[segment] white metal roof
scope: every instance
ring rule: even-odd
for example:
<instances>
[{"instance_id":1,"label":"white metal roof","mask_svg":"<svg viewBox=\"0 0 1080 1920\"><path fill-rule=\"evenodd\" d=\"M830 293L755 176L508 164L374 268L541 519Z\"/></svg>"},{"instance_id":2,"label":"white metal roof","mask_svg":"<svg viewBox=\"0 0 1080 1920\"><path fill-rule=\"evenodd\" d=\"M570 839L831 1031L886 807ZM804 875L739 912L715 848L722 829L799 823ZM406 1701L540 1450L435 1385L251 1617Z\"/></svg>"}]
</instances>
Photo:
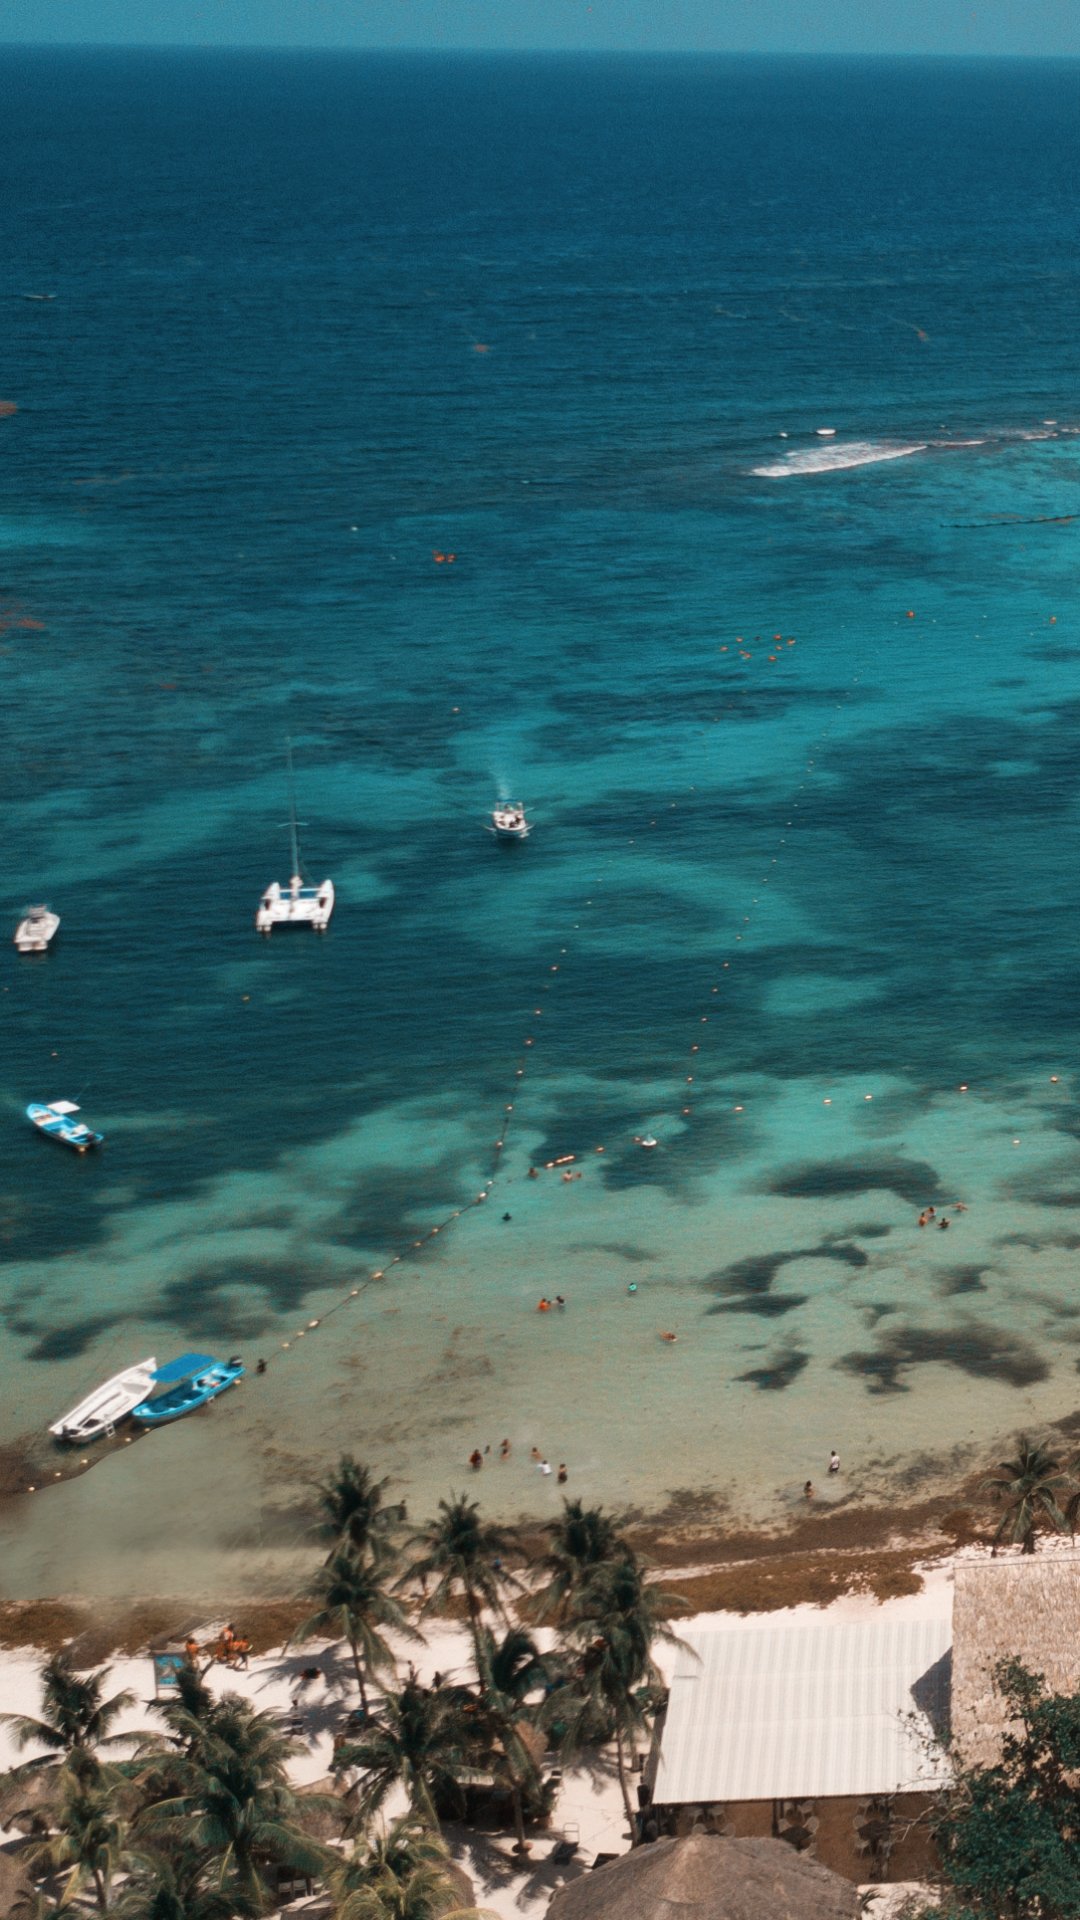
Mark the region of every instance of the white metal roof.
<instances>
[{"instance_id":1,"label":"white metal roof","mask_svg":"<svg viewBox=\"0 0 1080 1920\"><path fill-rule=\"evenodd\" d=\"M932 1724L947 1726L952 1631L951 1617L847 1623L825 1621L684 1632L689 1651L678 1653L653 1796L659 1804L867 1794L929 1788L949 1779L945 1757L930 1745Z\"/></svg>"}]
</instances>

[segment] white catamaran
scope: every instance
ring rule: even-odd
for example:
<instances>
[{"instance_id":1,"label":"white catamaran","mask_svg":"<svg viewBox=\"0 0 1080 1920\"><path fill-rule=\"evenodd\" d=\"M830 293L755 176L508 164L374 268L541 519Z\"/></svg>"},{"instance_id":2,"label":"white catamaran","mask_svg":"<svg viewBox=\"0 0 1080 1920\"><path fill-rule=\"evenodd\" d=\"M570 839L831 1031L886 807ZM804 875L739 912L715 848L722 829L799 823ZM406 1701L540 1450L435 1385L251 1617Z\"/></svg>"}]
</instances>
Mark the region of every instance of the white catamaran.
<instances>
[{"instance_id":1,"label":"white catamaran","mask_svg":"<svg viewBox=\"0 0 1080 1920\"><path fill-rule=\"evenodd\" d=\"M326 931L335 903L335 893L332 881L326 878L319 886L306 885L302 875L295 801L292 750L290 741L287 746L290 840L292 860L292 874L286 889L275 880L263 892L255 917L255 927L258 932L269 935L277 924L307 923L319 932Z\"/></svg>"}]
</instances>

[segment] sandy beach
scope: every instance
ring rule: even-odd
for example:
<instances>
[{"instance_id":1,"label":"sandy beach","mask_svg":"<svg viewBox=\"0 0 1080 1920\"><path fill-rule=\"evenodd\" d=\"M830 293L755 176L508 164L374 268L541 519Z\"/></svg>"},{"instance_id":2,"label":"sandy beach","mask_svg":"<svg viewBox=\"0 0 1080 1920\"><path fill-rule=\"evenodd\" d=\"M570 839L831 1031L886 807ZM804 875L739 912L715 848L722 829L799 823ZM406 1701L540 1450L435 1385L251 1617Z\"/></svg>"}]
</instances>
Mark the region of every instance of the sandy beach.
<instances>
[{"instance_id":1,"label":"sandy beach","mask_svg":"<svg viewBox=\"0 0 1080 1920\"><path fill-rule=\"evenodd\" d=\"M452 1853L473 1879L479 1901L504 1920L543 1920L553 1888L589 1867L597 1853L623 1853L629 1844L620 1792L611 1756L565 1770L549 1831L534 1834L531 1858L525 1866L511 1854L511 1834L487 1835L452 1826L446 1830ZM328 1777L332 1756L332 1730L355 1703L355 1683L345 1647L313 1645L284 1651L280 1645L255 1654L248 1671L232 1672L211 1666L208 1682L215 1692L234 1690L258 1708L283 1718L297 1715L299 1750L290 1770L297 1785L311 1785ZM940 1618L951 1612L952 1559L918 1570L911 1581L915 1590L881 1601L868 1592L841 1595L824 1608L810 1603L765 1613L699 1612L679 1623L696 1630L748 1631L766 1619L787 1621ZM434 1621L425 1626L426 1646L398 1645L402 1664L412 1661L426 1682L439 1672L447 1680L470 1667L468 1635L456 1625ZM28 1648L0 1652L0 1693L5 1711L33 1714L37 1709L39 1653ZM111 1689L131 1688L138 1702L118 1725L124 1733L155 1724L145 1709L153 1694L153 1669L146 1652L113 1654ZM577 1834L580 1849L572 1866L559 1866L550 1857L564 1830ZM198 1620L188 1617L182 1627L210 1641L222 1624L223 1616ZM7 1728L0 1728L0 1769L15 1764L19 1757ZM65 1620L58 1604L51 1623L54 1632L78 1624L74 1606ZM660 1647L656 1660L667 1678L674 1667L675 1649ZM86 1635L80 1645L104 1647L109 1630ZM543 1648L551 1643L551 1633L541 1628L536 1637ZM3 1624L9 1637L15 1621L9 1609ZM269 1610L262 1623L272 1630ZM318 1677L303 1678L315 1666Z\"/></svg>"}]
</instances>

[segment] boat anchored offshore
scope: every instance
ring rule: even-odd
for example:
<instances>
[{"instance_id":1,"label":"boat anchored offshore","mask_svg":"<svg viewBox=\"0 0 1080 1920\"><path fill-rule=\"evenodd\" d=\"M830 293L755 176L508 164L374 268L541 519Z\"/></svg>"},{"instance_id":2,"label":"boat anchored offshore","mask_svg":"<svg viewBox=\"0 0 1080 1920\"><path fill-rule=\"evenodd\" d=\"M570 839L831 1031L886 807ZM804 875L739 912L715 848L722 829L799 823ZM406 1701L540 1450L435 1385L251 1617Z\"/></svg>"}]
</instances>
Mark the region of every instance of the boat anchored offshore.
<instances>
[{"instance_id":1,"label":"boat anchored offshore","mask_svg":"<svg viewBox=\"0 0 1080 1920\"><path fill-rule=\"evenodd\" d=\"M48 1104L30 1103L26 1109L27 1118L42 1132L81 1153L103 1144L104 1136L71 1117L81 1111L76 1103L65 1101L56 1101Z\"/></svg>"},{"instance_id":2,"label":"boat anchored offshore","mask_svg":"<svg viewBox=\"0 0 1080 1920\"><path fill-rule=\"evenodd\" d=\"M60 917L43 904L28 907L15 932L14 943L20 952L44 952L59 928Z\"/></svg>"},{"instance_id":3,"label":"boat anchored offshore","mask_svg":"<svg viewBox=\"0 0 1080 1920\"><path fill-rule=\"evenodd\" d=\"M49 1430L59 1441L74 1445L87 1443L111 1432L152 1389L157 1366L156 1359L151 1357L120 1372L99 1387L59 1421L51 1425Z\"/></svg>"},{"instance_id":4,"label":"boat anchored offshore","mask_svg":"<svg viewBox=\"0 0 1080 1920\"><path fill-rule=\"evenodd\" d=\"M265 889L255 916L255 927L258 932L269 935L278 924L308 923L319 932L326 930L334 908L335 892L332 881L327 879L317 887L305 885L301 869L293 776L291 741L287 750L292 871L287 890L275 881Z\"/></svg>"},{"instance_id":5,"label":"boat anchored offshore","mask_svg":"<svg viewBox=\"0 0 1080 1920\"><path fill-rule=\"evenodd\" d=\"M491 817L491 830L498 839L507 841L514 840L524 840L530 832L523 805L519 802L507 802L493 810Z\"/></svg>"},{"instance_id":6,"label":"boat anchored offshore","mask_svg":"<svg viewBox=\"0 0 1080 1920\"><path fill-rule=\"evenodd\" d=\"M131 1409L133 1417L148 1426L163 1424L180 1417L202 1406L234 1384L246 1371L238 1361L221 1362L206 1354L188 1353L156 1371L154 1382L155 1391L152 1397L144 1398Z\"/></svg>"}]
</instances>

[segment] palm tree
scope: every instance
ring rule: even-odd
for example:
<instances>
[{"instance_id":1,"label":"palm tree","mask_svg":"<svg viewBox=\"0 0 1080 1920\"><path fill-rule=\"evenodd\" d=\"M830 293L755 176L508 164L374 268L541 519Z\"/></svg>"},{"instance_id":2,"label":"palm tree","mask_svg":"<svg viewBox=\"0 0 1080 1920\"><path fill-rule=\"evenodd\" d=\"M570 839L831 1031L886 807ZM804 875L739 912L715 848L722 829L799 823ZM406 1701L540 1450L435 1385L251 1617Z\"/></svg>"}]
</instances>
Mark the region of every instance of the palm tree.
<instances>
[{"instance_id":1,"label":"palm tree","mask_svg":"<svg viewBox=\"0 0 1080 1920\"><path fill-rule=\"evenodd\" d=\"M478 1650L482 1607L501 1613L503 1588L521 1585L505 1567L503 1558L510 1549L510 1538L504 1530L482 1521L478 1504L460 1494L439 1502L438 1514L408 1544L422 1550L405 1577L436 1581L433 1590L422 1605L421 1617L444 1609L458 1589L464 1594L474 1645Z\"/></svg>"},{"instance_id":2,"label":"palm tree","mask_svg":"<svg viewBox=\"0 0 1080 1920\"><path fill-rule=\"evenodd\" d=\"M125 1826L119 1807L115 1781L107 1781L100 1768L92 1778L62 1769L59 1776L60 1788L53 1814L54 1830L27 1850L27 1863L35 1875L62 1873L66 1876L59 1906L69 1906L90 1882L101 1913L108 1909L111 1880L125 1862Z\"/></svg>"},{"instance_id":3,"label":"palm tree","mask_svg":"<svg viewBox=\"0 0 1080 1920\"><path fill-rule=\"evenodd\" d=\"M211 1872L205 1885L225 1891L248 1911L262 1911L267 1901L266 1867L280 1865L308 1875L324 1871L328 1856L302 1829L303 1810L314 1806L314 1795L301 1802L287 1780L287 1763L298 1747L279 1732L270 1714L258 1712L238 1695L224 1694L215 1704L190 1752L173 1756L170 1765L172 1792L148 1805L139 1819L139 1839L169 1847L178 1835L206 1856Z\"/></svg>"},{"instance_id":4,"label":"palm tree","mask_svg":"<svg viewBox=\"0 0 1080 1920\"><path fill-rule=\"evenodd\" d=\"M622 1556L599 1565L578 1591L567 1630L568 1640L582 1650L577 1673L551 1696L547 1709L549 1719L557 1713L566 1720L565 1746L572 1752L587 1743L599 1719L609 1727L616 1746L617 1768L632 1844L639 1838L630 1794L625 1749L648 1727L653 1705L649 1692L663 1681L651 1653L656 1641L684 1645L662 1617L670 1608L684 1604L678 1596L669 1595L646 1583L643 1565L628 1546Z\"/></svg>"},{"instance_id":5,"label":"palm tree","mask_svg":"<svg viewBox=\"0 0 1080 1920\"><path fill-rule=\"evenodd\" d=\"M365 1840L333 1878L333 1920L485 1920L482 1911L472 1906L462 1907L445 1846L426 1828L407 1817L398 1821L386 1832Z\"/></svg>"},{"instance_id":6,"label":"palm tree","mask_svg":"<svg viewBox=\"0 0 1080 1920\"><path fill-rule=\"evenodd\" d=\"M252 1920L258 1909L236 1889L225 1892L220 1886L203 1884L208 1864L206 1853L194 1847L182 1837L171 1835L169 1850L147 1845L132 1849L128 1860L130 1876L109 1909L115 1920Z\"/></svg>"},{"instance_id":7,"label":"palm tree","mask_svg":"<svg viewBox=\"0 0 1080 1920\"><path fill-rule=\"evenodd\" d=\"M0 1714L0 1722L11 1726L18 1749L35 1743L50 1750L30 1763L31 1768L68 1762L88 1776L96 1770L96 1749L115 1745L128 1737L111 1731L117 1718L135 1703L135 1694L125 1689L106 1699L102 1697L109 1669L79 1674L67 1649L51 1655L41 1668L42 1696L42 1718L37 1718L6 1712Z\"/></svg>"},{"instance_id":8,"label":"palm tree","mask_svg":"<svg viewBox=\"0 0 1080 1920\"><path fill-rule=\"evenodd\" d=\"M294 1632L291 1640L301 1642L319 1636L343 1637L350 1646L363 1711L366 1718L369 1706L364 1674L395 1669L395 1656L380 1629L389 1628L410 1639L420 1641L423 1637L412 1627L399 1603L388 1590L384 1573L385 1561L375 1553L361 1558L349 1549L336 1552L311 1582L306 1592L318 1603L314 1611Z\"/></svg>"},{"instance_id":9,"label":"palm tree","mask_svg":"<svg viewBox=\"0 0 1080 1920\"><path fill-rule=\"evenodd\" d=\"M341 1746L333 1762L336 1771L356 1770L366 1777L360 1793L361 1819L365 1821L381 1808L393 1788L400 1784L406 1793L413 1818L438 1831L440 1805L463 1803L459 1777L476 1739L475 1702L460 1689L429 1689L423 1686L411 1666L403 1686L397 1691L388 1689L384 1694L378 1723L366 1729L358 1741Z\"/></svg>"},{"instance_id":10,"label":"palm tree","mask_svg":"<svg viewBox=\"0 0 1080 1920\"><path fill-rule=\"evenodd\" d=\"M177 1670L175 1695L150 1703L150 1711L159 1714L169 1728L175 1743L190 1755L198 1749L212 1721L216 1700L195 1665L187 1664Z\"/></svg>"},{"instance_id":11,"label":"palm tree","mask_svg":"<svg viewBox=\"0 0 1080 1920\"><path fill-rule=\"evenodd\" d=\"M350 1455L342 1455L332 1476L317 1484L320 1513L317 1529L321 1537L332 1542L331 1558L336 1548L347 1546L362 1554L381 1537L385 1538L404 1518L404 1507L388 1507L382 1502L388 1479L375 1480L370 1469Z\"/></svg>"},{"instance_id":12,"label":"palm tree","mask_svg":"<svg viewBox=\"0 0 1080 1920\"><path fill-rule=\"evenodd\" d=\"M994 1536L992 1551L994 1555L1003 1538L1014 1544L1021 1542L1023 1554L1034 1554L1036 1534L1041 1520L1046 1519L1055 1531L1063 1531L1069 1523L1058 1498L1070 1486L1069 1477L1061 1461L1039 1443L1032 1445L1026 1435L1019 1435L1017 1457L999 1463L986 1482L994 1500L1005 1502L1005 1511Z\"/></svg>"},{"instance_id":13,"label":"palm tree","mask_svg":"<svg viewBox=\"0 0 1080 1920\"><path fill-rule=\"evenodd\" d=\"M481 1628L478 1643L478 1672L481 1726L484 1739L485 1761L496 1781L510 1793L518 1853L527 1852L524 1828L525 1797L539 1792L541 1782L540 1767L527 1735L539 1716L528 1708L528 1696L548 1682L548 1666L529 1634L521 1627L513 1627L497 1642L486 1628Z\"/></svg>"},{"instance_id":14,"label":"palm tree","mask_svg":"<svg viewBox=\"0 0 1080 1920\"><path fill-rule=\"evenodd\" d=\"M542 1569L551 1576L540 1598L540 1616L561 1613L596 1567L625 1553L626 1547L612 1518L600 1507L585 1507L579 1498L564 1501L562 1515L547 1526L552 1546L541 1562Z\"/></svg>"}]
</instances>

